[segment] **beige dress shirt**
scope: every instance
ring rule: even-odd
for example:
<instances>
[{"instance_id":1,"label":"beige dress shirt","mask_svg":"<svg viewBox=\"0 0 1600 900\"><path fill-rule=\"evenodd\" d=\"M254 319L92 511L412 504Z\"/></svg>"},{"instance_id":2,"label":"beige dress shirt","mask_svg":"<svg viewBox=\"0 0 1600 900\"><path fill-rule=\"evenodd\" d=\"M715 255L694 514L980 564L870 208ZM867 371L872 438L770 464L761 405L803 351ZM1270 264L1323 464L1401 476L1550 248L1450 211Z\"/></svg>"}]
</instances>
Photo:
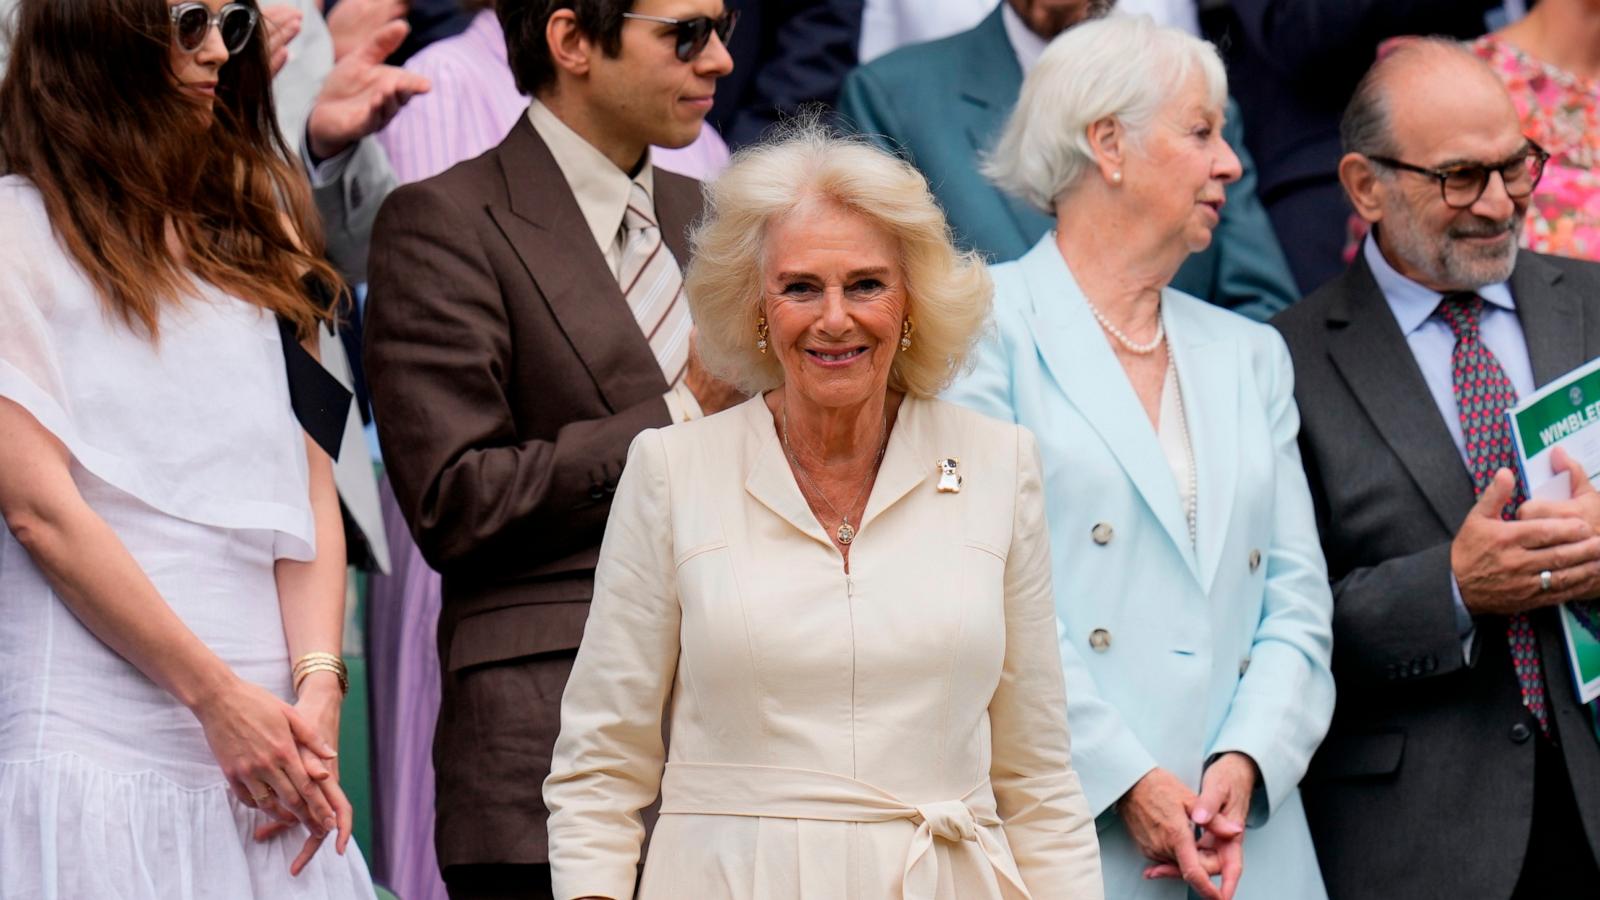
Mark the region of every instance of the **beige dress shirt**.
<instances>
[{"instance_id":1,"label":"beige dress shirt","mask_svg":"<svg viewBox=\"0 0 1600 900\"><path fill-rule=\"evenodd\" d=\"M595 147L568 126L538 100L533 99L528 110L530 123L549 149L572 192L595 241L614 277L619 275L625 241L623 219L634 183L639 185L654 200L654 167L648 156L635 175L629 176ZM674 423L688 421L703 415L699 403L685 382L681 382L663 395ZM662 250L670 254L670 249L663 245Z\"/></svg>"},{"instance_id":2,"label":"beige dress shirt","mask_svg":"<svg viewBox=\"0 0 1600 900\"><path fill-rule=\"evenodd\" d=\"M642 900L1001 900L1102 897L1095 826L1071 763L1039 462L1030 433L940 401L908 399L901 406L845 572L840 555L799 491L764 401L759 396L725 413L637 437L610 514L585 636L563 699L560 733L545 790L555 897L632 898L643 836L639 812L660 794L661 809L637 895ZM938 459L959 458L960 492L939 491ZM663 717L670 732L670 757L663 745Z\"/></svg>"}]
</instances>

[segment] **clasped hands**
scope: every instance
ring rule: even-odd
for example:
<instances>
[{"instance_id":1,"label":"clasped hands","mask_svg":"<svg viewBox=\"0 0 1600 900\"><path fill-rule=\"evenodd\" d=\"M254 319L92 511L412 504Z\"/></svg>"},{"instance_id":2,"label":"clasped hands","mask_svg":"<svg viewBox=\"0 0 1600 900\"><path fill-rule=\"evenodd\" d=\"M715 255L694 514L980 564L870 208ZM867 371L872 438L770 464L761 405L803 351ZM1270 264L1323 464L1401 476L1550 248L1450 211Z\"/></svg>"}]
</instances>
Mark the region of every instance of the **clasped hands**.
<instances>
[{"instance_id":1,"label":"clasped hands","mask_svg":"<svg viewBox=\"0 0 1600 900\"><path fill-rule=\"evenodd\" d=\"M337 832L336 852L344 854L353 828L353 810L337 779L336 745L342 694L333 675L323 672L306 678L299 701L292 707L259 686L235 678L195 703L193 710L202 725L209 748L220 765L238 801L267 814L272 819L255 830L256 841L267 841L300 824L311 832L290 867L291 875L299 875L328 835Z\"/></svg>"},{"instance_id":2,"label":"clasped hands","mask_svg":"<svg viewBox=\"0 0 1600 900\"><path fill-rule=\"evenodd\" d=\"M1258 774L1256 763L1243 753L1231 752L1219 755L1205 771L1198 796L1169 771L1157 767L1144 775L1118 802L1118 810L1134 842L1152 864L1144 870L1144 878L1182 878L1198 896L1207 900L1231 900L1242 872L1245 824ZM1211 879L1221 876L1220 888Z\"/></svg>"},{"instance_id":3,"label":"clasped hands","mask_svg":"<svg viewBox=\"0 0 1600 900\"><path fill-rule=\"evenodd\" d=\"M1514 494L1517 476L1502 468L1468 514L1450 547L1450 562L1464 604L1471 614L1508 615L1558 603L1600 596L1600 496L1582 469L1559 447L1552 453L1553 470L1569 475L1572 497L1562 501L1530 500L1522 504L1514 521L1501 519L1501 511ZM1549 589L1542 587L1541 572L1550 572Z\"/></svg>"}]
</instances>

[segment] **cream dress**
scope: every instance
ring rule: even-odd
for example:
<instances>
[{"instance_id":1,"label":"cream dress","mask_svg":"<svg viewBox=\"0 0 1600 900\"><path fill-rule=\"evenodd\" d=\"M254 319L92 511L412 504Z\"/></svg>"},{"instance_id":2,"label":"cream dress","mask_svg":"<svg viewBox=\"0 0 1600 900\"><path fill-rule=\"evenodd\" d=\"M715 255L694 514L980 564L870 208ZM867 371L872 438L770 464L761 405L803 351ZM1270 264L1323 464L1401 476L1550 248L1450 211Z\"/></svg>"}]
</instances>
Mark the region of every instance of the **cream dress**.
<instances>
[{"instance_id":1,"label":"cream dress","mask_svg":"<svg viewBox=\"0 0 1600 900\"><path fill-rule=\"evenodd\" d=\"M643 832L637 811L662 796L638 896L643 900L988 900L1102 897L1094 825L1071 765L1037 454L1031 434L936 400L905 400L851 550L849 573L796 486L764 402L759 397L725 414L640 435L633 446L605 536L588 627L563 701L561 730L545 789L555 896L631 898ZM959 458L960 492L938 491L938 460ZM664 714L672 750L662 748Z\"/></svg>"},{"instance_id":2,"label":"cream dress","mask_svg":"<svg viewBox=\"0 0 1600 900\"><path fill-rule=\"evenodd\" d=\"M155 345L109 317L84 276L56 244L39 194L24 178L0 176L0 396L24 408L72 452L72 477L85 501L108 523L177 615L240 676L290 701L290 671L274 573L277 558L311 559L314 543L304 439L291 411L277 326L271 315L212 289L163 315L161 341ZM374 897L366 867L354 843L339 857L327 840L305 872L292 879L287 869L306 836L301 828L261 844L250 833L265 817L235 801L194 715L80 624L10 532L0 526L0 898L7 900L223 900Z\"/></svg>"}]
</instances>

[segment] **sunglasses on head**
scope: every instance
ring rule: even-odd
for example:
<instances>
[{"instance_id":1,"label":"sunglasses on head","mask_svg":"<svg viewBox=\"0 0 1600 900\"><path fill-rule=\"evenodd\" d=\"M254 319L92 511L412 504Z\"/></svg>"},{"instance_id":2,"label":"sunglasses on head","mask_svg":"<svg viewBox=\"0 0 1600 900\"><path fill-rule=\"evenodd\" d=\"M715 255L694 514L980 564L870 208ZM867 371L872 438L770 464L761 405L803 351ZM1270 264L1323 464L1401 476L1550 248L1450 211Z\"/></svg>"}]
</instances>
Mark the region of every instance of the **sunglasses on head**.
<instances>
[{"instance_id":1,"label":"sunglasses on head","mask_svg":"<svg viewBox=\"0 0 1600 900\"><path fill-rule=\"evenodd\" d=\"M713 32L725 46L734 32L739 18L739 10L730 10L718 17L701 16L687 19L680 19L632 13L623 13L624 18L646 21L675 26L675 54L679 61L688 62L696 58L705 49Z\"/></svg>"},{"instance_id":2,"label":"sunglasses on head","mask_svg":"<svg viewBox=\"0 0 1600 900\"><path fill-rule=\"evenodd\" d=\"M212 27L217 27L228 54L236 54L246 46L260 17L256 9L242 3L229 3L214 13L202 2L186 2L170 7L174 40L178 47L185 52L194 53L202 47Z\"/></svg>"}]
</instances>

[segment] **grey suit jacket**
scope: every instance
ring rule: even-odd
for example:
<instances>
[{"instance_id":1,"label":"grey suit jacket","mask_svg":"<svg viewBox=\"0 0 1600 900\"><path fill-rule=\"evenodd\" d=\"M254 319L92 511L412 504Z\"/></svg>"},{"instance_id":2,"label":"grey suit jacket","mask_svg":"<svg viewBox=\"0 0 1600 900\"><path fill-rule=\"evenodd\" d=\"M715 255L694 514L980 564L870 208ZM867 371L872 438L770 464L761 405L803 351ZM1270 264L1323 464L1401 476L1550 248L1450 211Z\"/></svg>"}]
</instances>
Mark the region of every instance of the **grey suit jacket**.
<instances>
[{"instance_id":1,"label":"grey suit jacket","mask_svg":"<svg viewBox=\"0 0 1600 900\"><path fill-rule=\"evenodd\" d=\"M1335 598L1333 669L1339 692L1333 726L1303 783L1303 795L1330 897L1341 898L1509 897L1520 873L1532 821L1536 722L1523 705L1508 650L1504 617L1477 617L1474 659L1464 659L1456 625L1450 578L1449 544L1474 502L1475 490L1420 371L1365 261L1360 256L1347 272L1274 320L1291 349L1302 421L1300 440ZM1600 354L1600 265L1522 251L1511 282L1536 382L1542 385ZM1590 842L1600 857L1600 752L1588 711L1578 704L1557 615L1547 608L1533 615L1546 676L1549 707Z\"/></svg>"},{"instance_id":2,"label":"grey suit jacket","mask_svg":"<svg viewBox=\"0 0 1600 900\"><path fill-rule=\"evenodd\" d=\"M842 122L905 156L926 175L959 241L998 262L1019 258L1055 225L1052 217L1000 191L978 171L979 159L994 145L1020 93L1023 77L998 8L977 27L945 39L899 49L850 73L839 95L838 110ZM1171 283L1174 288L1262 321L1295 301L1299 295L1282 251L1255 192L1255 167L1244 148L1238 109L1230 102L1224 135L1240 157L1245 175L1227 190L1228 201L1210 248L1189 258Z\"/></svg>"},{"instance_id":3,"label":"grey suit jacket","mask_svg":"<svg viewBox=\"0 0 1600 900\"><path fill-rule=\"evenodd\" d=\"M383 200L398 183L383 148L370 136L358 142L350 158L339 169L336 176L326 184L314 185L313 196L324 225L327 257L352 285L366 280L367 256L373 224ZM290 58L272 82L279 127L290 147L299 153L304 143L307 120L322 83L334 66L332 39L316 0L290 0L302 13L302 30L290 44Z\"/></svg>"}]
</instances>

